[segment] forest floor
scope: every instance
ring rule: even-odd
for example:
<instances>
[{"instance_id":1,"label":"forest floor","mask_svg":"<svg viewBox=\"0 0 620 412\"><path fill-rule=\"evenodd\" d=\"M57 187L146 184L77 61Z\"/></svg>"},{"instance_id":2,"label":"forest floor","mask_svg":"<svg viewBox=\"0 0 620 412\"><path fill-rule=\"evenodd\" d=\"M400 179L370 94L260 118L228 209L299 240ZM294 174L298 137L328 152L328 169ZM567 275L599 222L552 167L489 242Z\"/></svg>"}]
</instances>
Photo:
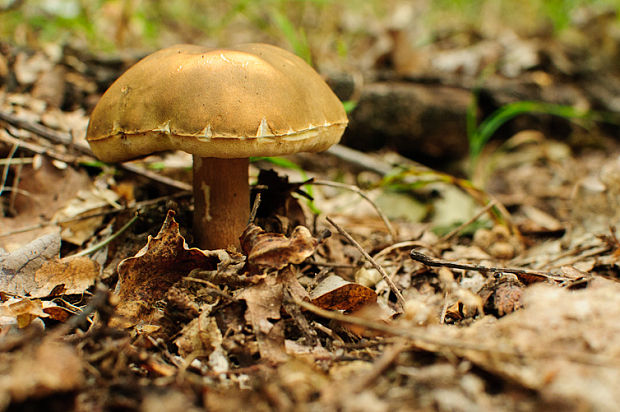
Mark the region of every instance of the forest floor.
<instances>
[{"instance_id":1,"label":"forest floor","mask_svg":"<svg viewBox=\"0 0 620 412\"><path fill-rule=\"evenodd\" d=\"M0 220L0 410L338 410L351 411L436 410L616 410L620 402L620 242L615 231L620 218L620 153L617 124L588 125L552 120L514 123L481 154L473 181L465 180L453 152L439 153L427 145L434 167L445 154L451 160L444 167L460 177L426 167L404 157L399 145L405 133L397 128L379 138L385 145L372 153L334 149L325 153L257 160L250 167L258 213L241 237L242 251L192 249L191 156L181 153L160 154L114 167L95 160L83 139L90 111L107 85L130 63L81 54L69 48L57 51L24 50L0 44L0 157L2 208ZM602 80L579 83L575 59L545 43L544 48L561 66L520 67L523 81L515 87L527 96L533 81L543 90L553 75L553 91L571 91L563 101L617 114L617 101L604 98L618 85L618 72L599 72ZM380 87L417 83L429 89L456 85L454 73L433 83L420 73L407 75L402 51L395 49L380 64L351 117L354 131L388 123L381 112L369 112ZM516 84L504 74L492 80L484 101L503 105L506 88ZM443 133L441 120L425 128L433 137ZM607 90L596 85L609 81Z\"/></svg>"}]
</instances>

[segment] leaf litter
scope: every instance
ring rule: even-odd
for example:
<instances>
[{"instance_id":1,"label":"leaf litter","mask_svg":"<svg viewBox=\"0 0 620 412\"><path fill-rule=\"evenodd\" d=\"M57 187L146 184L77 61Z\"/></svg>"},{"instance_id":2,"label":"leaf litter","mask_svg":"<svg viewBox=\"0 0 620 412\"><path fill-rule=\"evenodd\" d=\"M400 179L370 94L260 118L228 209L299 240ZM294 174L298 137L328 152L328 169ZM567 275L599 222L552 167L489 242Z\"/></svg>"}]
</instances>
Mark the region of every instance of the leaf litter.
<instances>
[{"instance_id":1,"label":"leaf litter","mask_svg":"<svg viewBox=\"0 0 620 412\"><path fill-rule=\"evenodd\" d=\"M54 77L82 84L84 93L96 93L95 81L68 68L50 72L56 65L40 54L21 55L14 62L20 88L34 87L32 94L2 95L0 109L27 124L2 120L2 152L7 160L17 137L24 146L13 151L12 160L31 156L27 162L11 164L2 195L0 283L0 411L54 401L64 409L185 410L278 409L362 410L421 409L460 410L574 409L613 410L620 402L616 389L620 381L620 323L617 257L620 244L611 226L617 225L617 161L591 155L580 158L553 154L542 135L534 146L518 144L502 154L489 184L495 200L446 175L404 164L400 189L423 174L440 193L442 186L475 196L481 212L470 224L460 221L453 231L439 237L430 226L377 216L372 198L325 181L320 159L307 172L324 180L290 183L276 171L259 173L256 190L262 198L257 216L241 236L242 251L190 249L191 204L186 195L170 196L170 188L187 188L188 175L181 166L164 179L155 180L142 168L167 160L154 155L119 174L94 163L84 150L47 139L54 132L79 135L87 120L80 107L59 111ZM127 232L120 233L138 199L142 202L137 220ZM72 256L112 236L110 244L83 257ZM314 204L308 207L304 183L316 192ZM347 183L355 183L356 169L345 165ZM462 216L462 204L434 206L453 208L454 216ZM456 56L444 53L443 65L455 64ZM391 166L379 156L372 156L373 162ZM20 237L18 229L37 227Z\"/></svg>"}]
</instances>

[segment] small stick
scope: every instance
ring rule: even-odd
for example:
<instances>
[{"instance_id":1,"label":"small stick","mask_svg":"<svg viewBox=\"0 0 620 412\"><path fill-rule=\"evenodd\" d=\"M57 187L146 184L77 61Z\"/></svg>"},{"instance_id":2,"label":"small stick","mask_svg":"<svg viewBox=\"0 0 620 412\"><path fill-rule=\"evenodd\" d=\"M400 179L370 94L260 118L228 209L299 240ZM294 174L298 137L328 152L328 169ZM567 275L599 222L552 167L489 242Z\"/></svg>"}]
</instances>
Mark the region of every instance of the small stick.
<instances>
[{"instance_id":1,"label":"small stick","mask_svg":"<svg viewBox=\"0 0 620 412\"><path fill-rule=\"evenodd\" d=\"M252 207L249 217L248 221L248 225L254 222L261 200L261 193L257 191Z\"/></svg>"},{"instance_id":2,"label":"small stick","mask_svg":"<svg viewBox=\"0 0 620 412\"><path fill-rule=\"evenodd\" d=\"M448 240L472 223L479 219L482 215L486 213L497 204L497 200L492 200L483 208L471 218L454 229L439 239L439 242L444 242Z\"/></svg>"},{"instance_id":3,"label":"small stick","mask_svg":"<svg viewBox=\"0 0 620 412\"><path fill-rule=\"evenodd\" d=\"M75 157L60 153L52 149L44 147L40 145L34 143L21 140L11 136L4 130L0 129L0 141L3 141L9 144L18 145L21 149L25 149L36 154L45 155L53 159L61 161L67 163L73 163L77 160Z\"/></svg>"},{"instance_id":4,"label":"small stick","mask_svg":"<svg viewBox=\"0 0 620 412\"><path fill-rule=\"evenodd\" d=\"M481 273L488 273L492 272L505 273L511 273L517 275L530 275L542 277L560 282L565 281L566 279L548 272L517 268L511 268L489 267L477 265L451 262L439 259L435 259L414 250L410 252L410 258L427 266L434 267L446 267L456 269L477 271Z\"/></svg>"},{"instance_id":5,"label":"small stick","mask_svg":"<svg viewBox=\"0 0 620 412\"><path fill-rule=\"evenodd\" d=\"M9 169L9 165L8 163L4 165L4 167L2 175L2 181L0 185L0 195L3 193L6 183L8 176ZM7 160L11 160L19 147L19 143L15 143L17 144L14 144L8 156Z\"/></svg>"},{"instance_id":6,"label":"small stick","mask_svg":"<svg viewBox=\"0 0 620 412\"><path fill-rule=\"evenodd\" d=\"M5 166L7 165L12 166L17 165L32 164L34 160L34 158L30 157L28 158L12 158L0 159L0 166Z\"/></svg>"},{"instance_id":7,"label":"small stick","mask_svg":"<svg viewBox=\"0 0 620 412\"><path fill-rule=\"evenodd\" d=\"M356 193L370 203L377 213L382 220L388 231L388 233L392 241L396 240L396 233L392 226L387 217L375 203L357 186L328 181L320 180L312 180L311 184L321 185L339 188L351 191Z\"/></svg>"},{"instance_id":8,"label":"small stick","mask_svg":"<svg viewBox=\"0 0 620 412\"><path fill-rule=\"evenodd\" d=\"M336 228L339 233L343 236L354 246L360 251L367 261L368 261L377 269L392 291L396 297L402 312L404 310L405 300L401 293L397 287L384 269L363 249L359 243L352 238L352 236L345 231L338 225L327 215L326 219L330 224Z\"/></svg>"},{"instance_id":9,"label":"small stick","mask_svg":"<svg viewBox=\"0 0 620 412\"><path fill-rule=\"evenodd\" d=\"M385 248L375 254L374 258L378 260L380 258L381 258L386 255L395 250L405 248L410 248L416 246L420 246L421 242L416 240L412 240L410 241L406 241L398 243L396 243Z\"/></svg>"}]
</instances>

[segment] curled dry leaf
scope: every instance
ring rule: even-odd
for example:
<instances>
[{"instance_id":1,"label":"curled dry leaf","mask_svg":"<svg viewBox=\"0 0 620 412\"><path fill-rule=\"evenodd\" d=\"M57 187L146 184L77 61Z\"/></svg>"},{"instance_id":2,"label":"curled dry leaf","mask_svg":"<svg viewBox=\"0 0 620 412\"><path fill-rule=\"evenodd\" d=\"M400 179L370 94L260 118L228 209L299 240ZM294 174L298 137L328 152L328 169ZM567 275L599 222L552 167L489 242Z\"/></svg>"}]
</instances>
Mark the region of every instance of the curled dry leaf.
<instances>
[{"instance_id":1,"label":"curled dry leaf","mask_svg":"<svg viewBox=\"0 0 620 412\"><path fill-rule=\"evenodd\" d=\"M117 326L130 327L140 322L148 323L157 318L156 309L153 304L164 297L168 289L175 283L194 269L214 270L221 261L221 250L205 251L195 248L188 248L183 237L179 234L179 224L174 220L174 211L169 211L165 220L157 236L149 238L146 246L133 257L123 260L118 266L119 280L119 294L120 302L117 308L117 313L125 319L114 318L112 323Z\"/></svg>"},{"instance_id":2,"label":"curled dry leaf","mask_svg":"<svg viewBox=\"0 0 620 412\"><path fill-rule=\"evenodd\" d=\"M518 279L518 277L512 274L503 274L497 279L491 279L478 293L482 300L485 312L497 314L500 317L518 310L522 307L523 284Z\"/></svg>"},{"instance_id":3,"label":"curled dry leaf","mask_svg":"<svg viewBox=\"0 0 620 412\"><path fill-rule=\"evenodd\" d=\"M243 252L248 256L249 263L257 265L266 266L278 269L282 269L289 264L299 264L313 254L319 242L314 238L306 227L302 226L297 226L289 237L276 233L268 233L259 227L253 224L249 224L244 231L240 239Z\"/></svg>"},{"instance_id":4,"label":"curled dry leaf","mask_svg":"<svg viewBox=\"0 0 620 412\"><path fill-rule=\"evenodd\" d=\"M0 322L0 329L13 324L20 328L23 328L29 325L37 317L49 317L43 310L43 303L39 300L33 300L25 298L19 299L12 299L0 305L0 317L4 319L4 321Z\"/></svg>"},{"instance_id":5,"label":"curled dry leaf","mask_svg":"<svg viewBox=\"0 0 620 412\"><path fill-rule=\"evenodd\" d=\"M313 304L323 309L334 310L356 311L364 306L377 302L377 296L376 292L366 286L346 281L340 277L335 275L331 275L325 279L311 292L310 297Z\"/></svg>"}]
</instances>

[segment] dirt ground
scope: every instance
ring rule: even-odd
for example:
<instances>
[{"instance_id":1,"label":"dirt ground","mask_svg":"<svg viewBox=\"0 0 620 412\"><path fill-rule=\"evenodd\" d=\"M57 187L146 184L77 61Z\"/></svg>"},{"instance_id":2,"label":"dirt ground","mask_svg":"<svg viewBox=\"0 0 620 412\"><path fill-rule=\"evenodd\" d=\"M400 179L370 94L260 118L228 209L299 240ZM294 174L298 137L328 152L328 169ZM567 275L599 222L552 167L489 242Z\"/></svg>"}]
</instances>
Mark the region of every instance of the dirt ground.
<instances>
[{"instance_id":1,"label":"dirt ground","mask_svg":"<svg viewBox=\"0 0 620 412\"><path fill-rule=\"evenodd\" d=\"M405 410L478 411L575 410L612 411L620 406L620 241L615 230L620 220L620 67L620 45L615 20L605 14L591 17L571 43L550 40L543 34L490 39L478 33L452 34L428 47L412 48L406 29L385 29L387 45L372 47L357 68L317 66L341 99L355 102L342 144L324 152L253 160L250 169L255 216L241 235L239 250L202 250L193 246L192 156L178 152L161 153L123 164L105 164L95 159L84 138L90 112L110 83L143 55L103 55L72 47L26 48L0 41L0 410L150 411L245 410L372 411ZM468 111L475 96L478 122L515 101L534 100L574 107L595 115L575 119L527 112L501 125L473 165L468 154ZM480 72L492 61L498 69L479 83ZM593 48L594 35L610 40Z\"/></svg>"}]
</instances>

